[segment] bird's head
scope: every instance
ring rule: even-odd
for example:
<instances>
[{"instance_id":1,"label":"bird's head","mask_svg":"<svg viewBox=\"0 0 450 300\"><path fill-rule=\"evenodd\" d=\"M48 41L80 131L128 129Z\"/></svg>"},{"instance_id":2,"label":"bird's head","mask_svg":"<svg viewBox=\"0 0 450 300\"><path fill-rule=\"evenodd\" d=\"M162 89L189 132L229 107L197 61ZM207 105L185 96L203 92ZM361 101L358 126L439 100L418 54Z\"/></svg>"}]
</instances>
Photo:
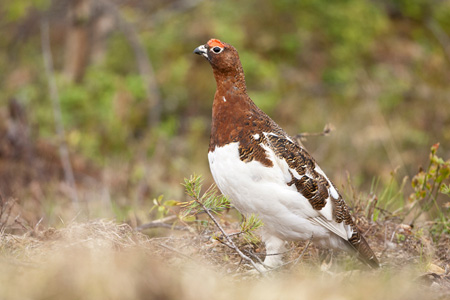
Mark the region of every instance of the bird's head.
<instances>
[{"instance_id":1,"label":"bird's head","mask_svg":"<svg viewBox=\"0 0 450 300\"><path fill-rule=\"evenodd\" d=\"M216 76L220 74L226 76L230 75L234 76L236 72L237 74L242 72L242 67L240 62L238 53L234 47L217 39L210 39L207 43L196 48L194 51L195 54L201 55L207 59L210 63Z\"/></svg>"}]
</instances>

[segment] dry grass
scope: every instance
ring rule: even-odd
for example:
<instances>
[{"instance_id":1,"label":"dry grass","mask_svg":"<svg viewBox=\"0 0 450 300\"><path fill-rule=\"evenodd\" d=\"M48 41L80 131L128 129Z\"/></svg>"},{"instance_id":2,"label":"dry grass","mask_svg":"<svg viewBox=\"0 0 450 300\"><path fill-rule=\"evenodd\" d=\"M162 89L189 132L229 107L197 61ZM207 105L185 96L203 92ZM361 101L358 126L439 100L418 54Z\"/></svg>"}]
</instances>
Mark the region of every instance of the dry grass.
<instances>
[{"instance_id":1,"label":"dry grass","mask_svg":"<svg viewBox=\"0 0 450 300\"><path fill-rule=\"evenodd\" d=\"M74 223L60 229L33 230L23 235L1 234L0 250L0 299L7 299L425 299L450 297L450 291L447 277L443 275L430 281L435 275L424 275L431 269L438 274L437 264L443 265L443 261L435 258L432 245L426 246L428 239L397 225L391 225L374 230L370 240L377 252L381 253L385 267L379 271L363 270L344 271L352 265L345 260L354 262L341 253L334 261L339 261L329 268L318 259L317 250L312 246L298 263L270 273L262 278L247 272L249 266L242 266L238 257L229 249L209 237L211 227L199 233L172 232L166 237L151 238L134 230L127 225L103 220L84 223ZM293 245L293 250L287 255L287 259L295 258L301 251L304 245ZM389 237L395 235L394 230L407 237L401 243ZM383 230L389 238L382 243L375 242L379 236L384 236ZM424 250L417 252L417 247Z\"/></svg>"}]
</instances>

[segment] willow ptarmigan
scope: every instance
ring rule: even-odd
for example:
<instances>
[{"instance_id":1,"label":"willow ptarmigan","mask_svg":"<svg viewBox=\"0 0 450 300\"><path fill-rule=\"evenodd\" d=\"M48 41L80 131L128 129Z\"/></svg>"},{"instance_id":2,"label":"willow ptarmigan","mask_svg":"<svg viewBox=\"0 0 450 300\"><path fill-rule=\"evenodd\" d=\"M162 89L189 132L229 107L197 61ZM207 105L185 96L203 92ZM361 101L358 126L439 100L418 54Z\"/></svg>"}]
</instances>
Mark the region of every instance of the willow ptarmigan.
<instances>
[{"instance_id":1,"label":"willow ptarmigan","mask_svg":"<svg viewBox=\"0 0 450 300\"><path fill-rule=\"evenodd\" d=\"M321 247L347 250L356 253L357 257L370 266L375 268L379 266L377 258L353 221L345 202L335 187L315 161L300 144L293 139L263 111L257 107L247 94L244 74L238 53L233 46L212 38L207 43L196 48L193 53L204 56L208 60L212 67L217 86L212 109L212 125L208 157L211 171L215 181L222 193L229 197L235 207L244 215L254 213L263 221L262 238L265 243L267 255L263 264L274 268L282 263L281 255L273 255L284 252L284 241L307 240L311 239L315 244Z\"/></svg>"}]
</instances>

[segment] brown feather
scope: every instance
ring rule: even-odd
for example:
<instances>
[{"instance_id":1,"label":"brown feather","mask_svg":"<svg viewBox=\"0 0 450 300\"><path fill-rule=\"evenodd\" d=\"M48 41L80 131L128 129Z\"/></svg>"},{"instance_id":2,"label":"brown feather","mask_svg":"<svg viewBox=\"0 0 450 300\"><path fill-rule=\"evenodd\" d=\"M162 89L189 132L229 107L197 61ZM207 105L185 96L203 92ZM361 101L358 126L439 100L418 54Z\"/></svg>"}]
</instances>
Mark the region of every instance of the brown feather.
<instances>
[{"instance_id":1,"label":"brown feather","mask_svg":"<svg viewBox=\"0 0 450 300\"><path fill-rule=\"evenodd\" d=\"M286 161L290 169L295 170L301 177L297 179L289 169L291 179L287 185L296 187L297 191L307 199L315 210L321 210L329 201L333 201L333 218L338 223L343 222L351 227L354 233L347 241L349 248L356 252L359 259L373 267L379 267L378 260L370 247L354 223L346 203L339 194L338 200L330 196L329 190L332 183L316 170L316 162L301 145L291 139L274 121L255 105L247 94L243 69L236 49L231 45L212 39L208 44L204 45L208 52L211 46L223 46L223 51L217 55L212 54L207 56L208 60L212 66L217 85L217 90L214 97L211 135L210 139L209 152L214 151L216 147L221 147L234 142L239 142L238 148L240 160L246 163L256 161L267 167L273 167L274 163L268 156L264 147L272 149L277 157Z\"/></svg>"}]
</instances>

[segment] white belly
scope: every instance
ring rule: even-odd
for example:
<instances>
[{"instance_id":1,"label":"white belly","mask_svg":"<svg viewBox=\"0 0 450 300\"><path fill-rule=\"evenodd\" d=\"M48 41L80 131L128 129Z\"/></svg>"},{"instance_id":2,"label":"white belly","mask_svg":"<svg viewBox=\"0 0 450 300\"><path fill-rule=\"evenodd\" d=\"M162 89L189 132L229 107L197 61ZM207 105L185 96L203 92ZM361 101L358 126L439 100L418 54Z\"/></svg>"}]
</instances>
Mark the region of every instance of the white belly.
<instances>
[{"instance_id":1,"label":"white belly","mask_svg":"<svg viewBox=\"0 0 450 300\"><path fill-rule=\"evenodd\" d=\"M208 154L211 172L217 185L223 194L227 196L236 208L244 215L255 213L263 221L265 230L285 240L309 239L313 234L315 238L330 238L330 233L326 229L310 222L309 218L319 215L302 195L298 193L294 186L290 186L286 184L289 180L283 171L284 165L268 152L270 158L274 163L274 167L266 167L259 162L253 161L245 163L239 159L238 143L232 143L222 147L216 147L214 151Z\"/></svg>"}]
</instances>

